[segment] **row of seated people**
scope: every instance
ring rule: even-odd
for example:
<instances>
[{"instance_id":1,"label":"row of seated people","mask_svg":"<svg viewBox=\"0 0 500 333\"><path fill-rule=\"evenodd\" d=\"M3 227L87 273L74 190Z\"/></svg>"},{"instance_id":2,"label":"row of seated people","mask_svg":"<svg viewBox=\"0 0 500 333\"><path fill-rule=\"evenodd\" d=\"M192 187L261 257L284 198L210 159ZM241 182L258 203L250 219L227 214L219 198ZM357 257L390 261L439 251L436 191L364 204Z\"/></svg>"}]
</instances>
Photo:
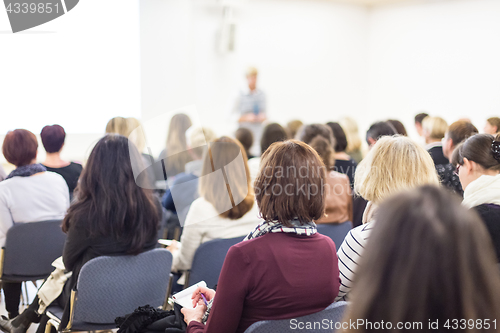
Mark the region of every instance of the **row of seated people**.
<instances>
[{"instance_id":1,"label":"row of seated people","mask_svg":"<svg viewBox=\"0 0 500 333\"><path fill-rule=\"evenodd\" d=\"M323 125L310 125L302 128L297 135L305 140L272 143L260 159L260 170L252 187L244 149L238 141L224 137L217 140L205 153L203 167L206 175L227 166L229 162L241 155L241 167L225 172L230 175L213 182L200 201L206 201L210 214L205 211L185 230L203 228L210 218L238 220L253 208L259 214L249 231L245 231L248 240L256 238L255 242L243 242L230 251L222 272L218 292L222 296L215 298L213 292L205 290L210 299L222 299L214 303L207 326L198 326L198 315L206 309L201 305L192 311L183 310L191 330L204 329L220 332L222 326L229 331L244 331L254 320L289 318L321 310L336 298L345 298L351 288L350 284L369 235L378 218L379 205L394 193L426 184L438 185L439 181L433 161L425 150L408 138L386 136L379 139L359 166L355 176L355 190L369 201L364 216L364 225L354 229L339 248L337 261L335 245L327 238L317 234L314 222L330 216L326 214L328 182L332 160L332 135L322 135ZM64 253L66 267L74 272L75 279L83 263L98 255L137 253L155 246L156 229L162 210L151 192L136 186L132 165L133 161L142 161L139 152L129 148L128 139L117 135L107 135L94 147L80 180L76 198L62 223L69 236ZM484 221L491 220L487 226L494 239L498 192L495 187L499 169L500 138L483 134L470 137L453 152L453 163L459 166L458 175L464 190L464 204L480 212ZM63 179L37 180L52 176L36 164L36 137L27 131L15 130L7 136L3 146L4 155L11 161L30 160L28 164L20 163L10 178L0 184L6 208L15 207L16 186L14 180L35 180L32 186L50 188L49 182ZM38 320L38 313L31 307L13 320L1 324L9 330L28 327L29 323ZM229 193L229 209L224 210L228 204L215 199L223 192ZM45 199L69 203L67 186L64 199L51 195ZM245 297L236 304L228 296L243 293ZM328 302L321 301L326 289L334 292L327 294ZM291 287L296 295L299 289L304 290L292 301ZM68 301L64 291L59 300L63 304ZM311 283L311 277L322 280L323 284ZM342 193L350 196L350 186L342 186L346 191ZM283 296L289 306L280 307ZM70 290L75 281L72 277L67 286ZM33 147L34 140L35 149L22 150L17 147ZM39 204L42 209L51 203L46 201ZM304 298L311 301L311 306L304 306ZM249 295L248 290L257 290L257 295ZM212 229L226 229L215 223ZM231 312L239 308L241 312L236 316ZM482 243L491 246L489 237ZM299 173L302 168L308 171L306 175ZM174 255L182 250L173 248ZM306 188L308 193L303 193L299 188ZM359 244L359 248L353 249L353 243ZM237 252L231 261L231 251ZM205 177L200 177L201 188ZM244 285L258 281L257 285ZM331 261L331 267L324 264ZM305 266L297 266L297 261Z\"/></svg>"}]
</instances>

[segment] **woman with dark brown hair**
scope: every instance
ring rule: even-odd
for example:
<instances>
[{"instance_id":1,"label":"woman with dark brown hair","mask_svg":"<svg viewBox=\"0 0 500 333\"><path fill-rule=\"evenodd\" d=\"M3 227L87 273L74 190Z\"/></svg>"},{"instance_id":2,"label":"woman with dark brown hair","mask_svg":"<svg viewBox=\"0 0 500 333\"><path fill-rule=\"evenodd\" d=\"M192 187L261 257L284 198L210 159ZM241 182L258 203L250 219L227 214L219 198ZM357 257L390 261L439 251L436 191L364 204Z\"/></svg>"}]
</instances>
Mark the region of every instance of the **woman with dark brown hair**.
<instances>
[{"instance_id":1,"label":"woman with dark brown hair","mask_svg":"<svg viewBox=\"0 0 500 333\"><path fill-rule=\"evenodd\" d=\"M425 186L393 197L379 207L377 225L372 234L359 267L343 326L344 331L368 332L395 331L441 332L450 330L471 332L498 331L497 321L500 317L500 278L492 246L486 230L476 214L460 206L459 199L446 191L433 186ZM348 326L354 321L361 325Z\"/></svg>"},{"instance_id":2,"label":"woman with dark brown hair","mask_svg":"<svg viewBox=\"0 0 500 333\"><path fill-rule=\"evenodd\" d=\"M192 202L186 217L183 231L180 241L183 246L179 247L177 241L167 248L173 253L172 271L180 273L190 269L196 251L201 244L210 240L221 238L232 238L245 235L253 229L261 220L258 215L258 209L254 202L254 193L250 183L250 177L245 150L239 141L227 137L222 137L209 143L208 149L204 155L202 169L199 181L198 190L200 197ZM177 283L182 285L185 279L181 278Z\"/></svg>"},{"instance_id":3,"label":"woman with dark brown hair","mask_svg":"<svg viewBox=\"0 0 500 333\"><path fill-rule=\"evenodd\" d=\"M464 190L464 196L463 205L469 208L473 208L478 212L485 224L492 238L498 259L500 262L500 133L495 136L488 134L478 134L469 138L454 151L452 164L457 165L457 172Z\"/></svg>"},{"instance_id":4,"label":"woman with dark brown hair","mask_svg":"<svg viewBox=\"0 0 500 333\"><path fill-rule=\"evenodd\" d=\"M63 253L63 260L66 270L72 272L72 276L67 280L61 295L55 302L65 309L60 327L65 327L69 318L69 300L71 291L75 286L81 269L85 263L94 258L105 255L116 255L137 254L156 247L158 224L161 212L161 205L157 204L152 193L136 185L133 172L133 163L142 163L142 159L134 145L129 145L128 138L113 134L104 136L93 148L75 191L75 198L63 221L62 230L68 234ZM4 332L17 333L25 333L31 323L40 321L38 296L22 314L11 320L0 319L0 327ZM44 332L45 325L39 324L39 331Z\"/></svg>"},{"instance_id":5,"label":"woman with dark brown hair","mask_svg":"<svg viewBox=\"0 0 500 333\"><path fill-rule=\"evenodd\" d=\"M323 310L333 302L339 288L339 274L335 246L331 239L318 233L313 221L321 218L324 213L325 201L322 185L325 177L324 165L317 153L309 146L299 141L276 142L266 150L262 157L261 171L255 183L256 198L260 213L265 222L256 227L242 242L229 249L220 276L216 293L213 289L199 288L193 293L193 309L183 308L184 319L188 324L187 333L198 332L243 332L252 324L261 320L284 319L294 318ZM209 302L211 309L207 324L202 324L202 316L207 308L201 299L202 292Z\"/></svg>"},{"instance_id":6,"label":"woman with dark brown hair","mask_svg":"<svg viewBox=\"0 0 500 333\"><path fill-rule=\"evenodd\" d=\"M342 223L348 221L352 221L353 212L352 201L352 196L349 178L344 174L334 171L335 159L335 152L333 148L335 145L335 140L333 136L332 131L329 126L321 124L313 124L309 125L304 125L298 133L297 138L313 147L321 158L326 167L325 190L326 207L325 208L325 215L314 222L319 223ZM335 245L340 246L340 244Z\"/></svg>"}]
</instances>

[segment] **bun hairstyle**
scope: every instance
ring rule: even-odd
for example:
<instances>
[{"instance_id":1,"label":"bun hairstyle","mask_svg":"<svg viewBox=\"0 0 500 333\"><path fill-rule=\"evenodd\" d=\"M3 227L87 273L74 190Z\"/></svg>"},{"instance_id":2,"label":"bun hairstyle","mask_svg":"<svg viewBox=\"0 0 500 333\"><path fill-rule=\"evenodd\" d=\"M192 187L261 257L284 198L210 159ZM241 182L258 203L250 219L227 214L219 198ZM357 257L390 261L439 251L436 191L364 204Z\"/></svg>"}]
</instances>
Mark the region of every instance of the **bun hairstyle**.
<instances>
[{"instance_id":1,"label":"bun hairstyle","mask_svg":"<svg viewBox=\"0 0 500 333\"><path fill-rule=\"evenodd\" d=\"M455 164L463 165L463 159L465 158L478 164L486 170L491 170L500 171L500 133L495 136L488 134L477 134L469 138L456 148L452 157L452 163Z\"/></svg>"}]
</instances>

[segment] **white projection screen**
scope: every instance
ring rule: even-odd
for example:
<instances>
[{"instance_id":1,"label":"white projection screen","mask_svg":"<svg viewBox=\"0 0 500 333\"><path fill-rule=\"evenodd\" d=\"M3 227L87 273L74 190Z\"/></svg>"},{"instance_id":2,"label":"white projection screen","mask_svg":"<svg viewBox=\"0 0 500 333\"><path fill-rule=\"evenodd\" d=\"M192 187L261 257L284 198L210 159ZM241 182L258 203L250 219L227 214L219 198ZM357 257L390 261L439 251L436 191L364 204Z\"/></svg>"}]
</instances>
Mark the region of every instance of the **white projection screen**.
<instances>
[{"instance_id":1,"label":"white projection screen","mask_svg":"<svg viewBox=\"0 0 500 333\"><path fill-rule=\"evenodd\" d=\"M0 6L0 135L4 135L10 129L25 128L38 134L44 125L57 123L63 126L67 133L103 133L108 120L116 115L140 117L140 90L139 5L138 0L81 0L72 10L50 22L18 33L12 33L5 7L2 2Z\"/></svg>"}]
</instances>

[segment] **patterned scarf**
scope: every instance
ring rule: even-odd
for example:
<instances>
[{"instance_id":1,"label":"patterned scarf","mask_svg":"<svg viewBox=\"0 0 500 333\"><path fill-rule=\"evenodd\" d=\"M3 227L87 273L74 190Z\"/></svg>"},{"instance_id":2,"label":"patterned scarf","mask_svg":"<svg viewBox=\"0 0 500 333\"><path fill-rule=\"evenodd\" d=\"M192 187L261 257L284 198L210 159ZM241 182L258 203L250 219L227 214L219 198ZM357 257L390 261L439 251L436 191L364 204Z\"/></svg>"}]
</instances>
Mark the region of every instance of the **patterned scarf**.
<instances>
[{"instance_id":1,"label":"patterned scarf","mask_svg":"<svg viewBox=\"0 0 500 333\"><path fill-rule=\"evenodd\" d=\"M6 179L9 179L17 176L22 177L28 177L34 175L34 174L46 171L46 168L41 164L29 164L31 165L26 165L18 167L9 174Z\"/></svg>"},{"instance_id":2,"label":"patterned scarf","mask_svg":"<svg viewBox=\"0 0 500 333\"><path fill-rule=\"evenodd\" d=\"M299 220L293 220L289 222L292 224L292 227L285 226L279 222L275 221L271 222L265 222L259 225L251 232L247 235L243 241L256 238L269 233L293 233L293 234L309 236L317 233L316 223L312 222L309 222L303 225L301 224Z\"/></svg>"}]
</instances>

